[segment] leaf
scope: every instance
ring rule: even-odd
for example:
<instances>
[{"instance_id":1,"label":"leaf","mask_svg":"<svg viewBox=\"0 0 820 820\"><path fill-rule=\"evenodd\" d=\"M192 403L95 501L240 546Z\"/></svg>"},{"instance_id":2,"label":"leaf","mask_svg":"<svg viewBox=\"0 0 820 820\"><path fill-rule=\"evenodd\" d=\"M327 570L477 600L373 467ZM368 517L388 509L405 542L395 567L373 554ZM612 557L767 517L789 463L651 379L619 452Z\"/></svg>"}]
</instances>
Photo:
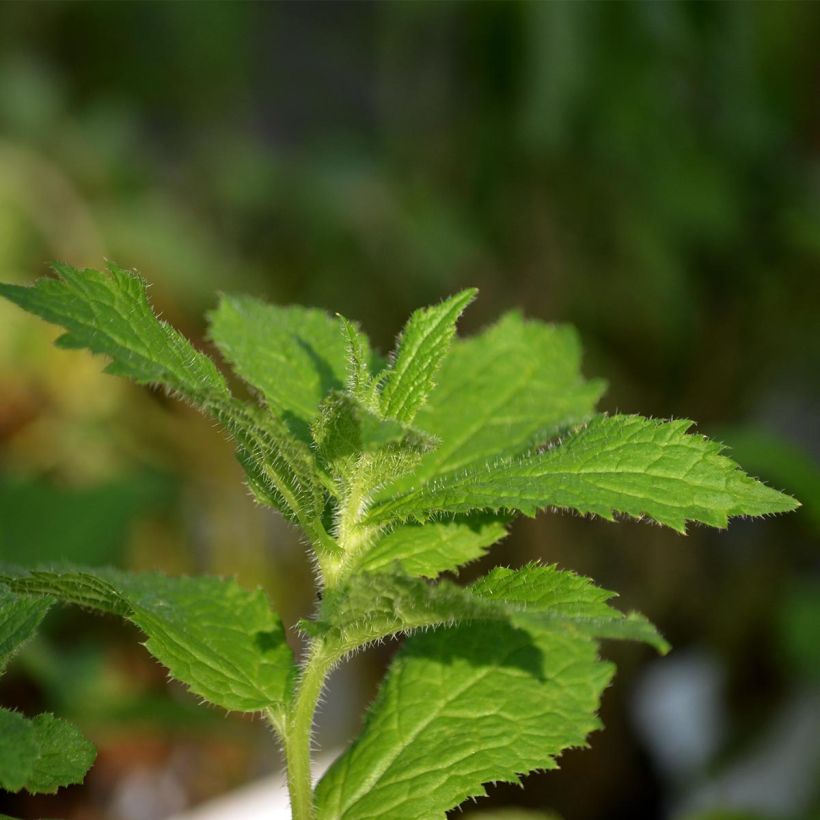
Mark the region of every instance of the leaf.
<instances>
[{"instance_id":1,"label":"leaf","mask_svg":"<svg viewBox=\"0 0 820 820\"><path fill-rule=\"evenodd\" d=\"M57 342L65 348L87 348L93 352L111 357L107 372L128 377L142 384L159 384L201 406L207 406L211 401L228 399L229 395L226 383L210 359L198 351L176 330L155 316L147 299L146 283L134 273L108 262L107 273L89 269L79 270L64 264L55 264L54 269L60 278L40 278L32 288L0 283L0 294L26 310L50 322L65 327L67 331Z\"/></svg>"},{"instance_id":2,"label":"leaf","mask_svg":"<svg viewBox=\"0 0 820 820\"><path fill-rule=\"evenodd\" d=\"M246 296L223 296L217 309L209 315L211 338L239 376L263 395L271 406L292 422L292 426L308 442L307 431L316 414L321 400L331 389L340 389L345 385L347 370L347 355L345 329L339 319L317 309L294 306L277 306ZM366 337L356 332L357 353L366 359L370 350Z\"/></svg>"},{"instance_id":3,"label":"leaf","mask_svg":"<svg viewBox=\"0 0 820 820\"><path fill-rule=\"evenodd\" d=\"M669 647L648 620L635 613L625 616L605 603L613 594L595 587L589 580L551 566L529 565L519 570L496 570L470 587L463 588L445 580L432 584L394 568L387 572L358 574L339 587L326 591L317 620L302 622L302 629L319 638L339 657L365 645L393 635L409 633L420 628L450 625L465 621L502 621L527 629L553 629L564 633L645 641L665 653Z\"/></svg>"},{"instance_id":4,"label":"leaf","mask_svg":"<svg viewBox=\"0 0 820 820\"><path fill-rule=\"evenodd\" d=\"M585 745L586 736L600 725L595 715L601 694L612 674L612 666L598 660L594 640L548 630L529 633L501 622L466 625L411 637L394 660L358 739L331 767L316 787L319 820L395 817L432 820L471 797L485 795L482 783L501 781L517 782L520 774L537 769L556 768L556 758L564 749Z\"/></svg>"},{"instance_id":5,"label":"leaf","mask_svg":"<svg viewBox=\"0 0 820 820\"><path fill-rule=\"evenodd\" d=\"M375 354L370 350L367 338L354 323L340 315L339 318L345 334L347 359L346 386L348 393L359 401L370 410L377 410L379 406L378 391L378 383L373 373L384 364L376 360Z\"/></svg>"},{"instance_id":6,"label":"leaf","mask_svg":"<svg viewBox=\"0 0 820 820\"><path fill-rule=\"evenodd\" d=\"M86 774L95 760L96 754L94 747L73 724L47 713L43 713L34 718L32 722L36 741L39 747L39 752L25 787L31 794L55 794L58 788L82 782Z\"/></svg>"},{"instance_id":7,"label":"leaf","mask_svg":"<svg viewBox=\"0 0 820 820\"><path fill-rule=\"evenodd\" d=\"M465 340L456 340L442 365L437 385L416 419L416 424L440 440L440 446L424 458L412 477L412 484L506 455L518 455L529 448L546 443L555 433L589 418L604 388L600 380L585 381L580 372L580 344L573 328L524 320L518 313L509 313L482 333ZM411 485L409 477L399 485L405 491Z\"/></svg>"},{"instance_id":8,"label":"leaf","mask_svg":"<svg viewBox=\"0 0 820 820\"><path fill-rule=\"evenodd\" d=\"M138 382L162 385L173 393L186 399L221 423L237 441L239 459L248 473L251 485L260 499L277 507L291 520L300 522L316 541L322 539L315 523L321 506L309 447L293 438L282 420L235 400L214 363L173 328L156 317L147 299L146 284L139 276L109 263L107 272L76 269L68 265L54 265L59 278L38 280L33 287L0 284L0 294L47 321L61 325L69 331L57 342L65 347L84 348L112 357L106 372L129 377Z\"/></svg>"},{"instance_id":9,"label":"leaf","mask_svg":"<svg viewBox=\"0 0 820 820\"><path fill-rule=\"evenodd\" d=\"M15 712L0 707L0 788L13 791L24 789L33 794L54 794L60 787L81 783L94 761L96 754L93 746L75 726L48 713L41 714L31 720Z\"/></svg>"},{"instance_id":10,"label":"leaf","mask_svg":"<svg viewBox=\"0 0 820 820\"><path fill-rule=\"evenodd\" d=\"M486 514L474 514L445 521L435 521L424 524L401 524L385 534L365 553L360 568L365 571L374 572L398 563L408 574L433 578L443 572L453 570L482 556L487 548L504 538L507 534L506 520L502 517Z\"/></svg>"},{"instance_id":11,"label":"leaf","mask_svg":"<svg viewBox=\"0 0 820 820\"><path fill-rule=\"evenodd\" d=\"M10 791L18 791L24 787L31 772L39 750L31 722L18 713L0 707L0 788Z\"/></svg>"},{"instance_id":12,"label":"leaf","mask_svg":"<svg viewBox=\"0 0 820 820\"><path fill-rule=\"evenodd\" d=\"M4 670L9 661L23 645L36 634L37 629L53 603L52 599L40 596L20 595L14 593L4 585L0 583L0 674Z\"/></svg>"},{"instance_id":13,"label":"leaf","mask_svg":"<svg viewBox=\"0 0 820 820\"><path fill-rule=\"evenodd\" d=\"M463 513L475 509L516 510L532 516L538 509L557 507L595 514L612 521L615 512L639 518L646 517L684 533L687 520L725 528L730 516L771 514L796 509L798 502L746 475L733 461L721 454L723 447L700 436L687 434L691 421L664 422L635 416L598 416L585 428L546 452L492 464L427 484L413 492L375 504L368 517L370 524L409 519L421 520L442 513Z\"/></svg>"},{"instance_id":14,"label":"leaf","mask_svg":"<svg viewBox=\"0 0 820 820\"><path fill-rule=\"evenodd\" d=\"M477 289L466 289L437 305L417 310L411 316L400 335L391 366L384 375L381 399L381 408L384 415L408 423L412 422L418 410L427 399L442 360L449 349L455 333L455 325L462 312L477 295Z\"/></svg>"},{"instance_id":15,"label":"leaf","mask_svg":"<svg viewBox=\"0 0 820 820\"><path fill-rule=\"evenodd\" d=\"M263 592L245 590L235 582L211 577L173 578L153 573L140 574L106 570L90 571L72 570L36 571L0 576L0 580L16 591L29 594L42 594L103 612L120 615L138 626L147 636L146 649L196 695L228 710L253 712L269 708L282 709L289 699L295 669L281 621L271 610Z\"/></svg>"},{"instance_id":16,"label":"leaf","mask_svg":"<svg viewBox=\"0 0 820 820\"><path fill-rule=\"evenodd\" d=\"M433 448L436 442L424 433L413 429L394 419L381 417L349 394L333 390L322 403L321 411L313 426L312 434L316 449L328 467L335 468L343 461L367 453L373 453L393 445L412 453L422 453Z\"/></svg>"}]
</instances>

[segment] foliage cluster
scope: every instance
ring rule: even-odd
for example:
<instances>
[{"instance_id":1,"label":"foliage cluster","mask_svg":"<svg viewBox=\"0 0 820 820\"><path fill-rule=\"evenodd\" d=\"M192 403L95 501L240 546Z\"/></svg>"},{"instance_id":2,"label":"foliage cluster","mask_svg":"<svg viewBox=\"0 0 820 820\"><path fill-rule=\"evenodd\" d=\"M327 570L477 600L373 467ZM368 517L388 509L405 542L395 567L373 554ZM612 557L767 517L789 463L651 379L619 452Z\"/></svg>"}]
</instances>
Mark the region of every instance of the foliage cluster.
<instances>
[{"instance_id":1,"label":"foliage cluster","mask_svg":"<svg viewBox=\"0 0 820 820\"><path fill-rule=\"evenodd\" d=\"M688 521L723 528L733 516L757 516L793 510L797 502L748 476L715 443L689 432L692 422L595 413L604 385L581 376L579 343L572 329L530 321L512 312L473 338L455 339L456 321L476 295L469 289L411 315L388 359L380 357L356 323L312 309L269 305L248 297L223 297L210 318L210 338L248 390L236 389L209 357L154 314L141 278L110 263L105 273L56 265L56 275L29 288L2 284L0 294L66 331L57 344L108 356L108 372L165 389L213 418L230 435L254 496L301 529L314 559L318 600L314 616L296 625L305 641L304 657L296 664L285 628L262 593L212 577L180 578L73 567L5 568L0 575L0 662L4 663L33 635L49 608L59 601L122 617L146 634L146 649L195 695L226 710L264 714L285 750L294 818L442 817L447 810L482 794L488 781L513 781L530 770L554 768L562 750L583 745L598 724L597 707L614 668L598 657L600 639L639 639L665 652L667 643L644 617L612 608L609 593L578 575L541 564L496 569L465 588L446 577L502 539L512 518L552 508L599 516L643 518L684 532ZM311 727L325 680L334 666L366 646L396 636L408 636L390 668L358 738L313 789L310 770ZM1 710L0 786L44 793L83 779L94 753L77 729L47 714L32 718Z\"/></svg>"}]
</instances>

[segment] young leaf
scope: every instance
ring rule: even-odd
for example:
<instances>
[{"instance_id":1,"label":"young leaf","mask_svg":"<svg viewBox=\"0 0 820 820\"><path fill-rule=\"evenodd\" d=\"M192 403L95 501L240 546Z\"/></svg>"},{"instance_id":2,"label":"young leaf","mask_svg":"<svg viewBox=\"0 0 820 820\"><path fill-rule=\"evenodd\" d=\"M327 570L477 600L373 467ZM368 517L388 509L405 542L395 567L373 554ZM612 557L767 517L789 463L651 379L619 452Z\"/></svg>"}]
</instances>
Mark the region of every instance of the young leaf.
<instances>
[{"instance_id":1,"label":"young leaf","mask_svg":"<svg viewBox=\"0 0 820 820\"><path fill-rule=\"evenodd\" d=\"M517 455L534 446L542 445L557 432L589 418L605 386L600 380L585 381L580 372L580 345L574 328L524 320L518 313L509 313L482 333L467 339L457 339L442 365L437 385L415 419L418 426L440 439L440 446L424 458L412 477L400 483L401 489L409 489L410 484L501 457Z\"/></svg>"},{"instance_id":2,"label":"young leaf","mask_svg":"<svg viewBox=\"0 0 820 820\"><path fill-rule=\"evenodd\" d=\"M52 794L62 787L82 782L96 755L93 745L71 724L45 712L30 720L15 712L0 708L0 787L9 791L17 791L24 789L33 794L47 793Z\"/></svg>"},{"instance_id":3,"label":"young leaf","mask_svg":"<svg viewBox=\"0 0 820 820\"><path fill-rule=\"evenodd\" d=\"M380 368L381 362L377 362L374 353L370 350L367 338L351 321L340 315L339 318L345 334L347 357L346 386L348 393L359 401L367 408L374 411L379 408L378 391L378 383L373 371Z\"/></svg>"},{"instance_id":4,"label":"young leaf","mask_svg":"<svg viewBox=\"0 0 820 820\"><path fill-rule=\"evenodd\" d=\"M392 446L394 450L405 450L410 453L423 453L435 447L436 441L424 433L413 429L394 419L383 418L365 406L357 399L346 393L334 391L329 394L322 404L320 413L313 425L312 436L321 460L334 472L338 470L341 463L367 453L374 453Z\"/></svg>"},{"instance_id":5,"label":"young leaf","mask_svg":"<svg viewBox=\"0 0 820 820\"><path fill-rule=\"evenodd\" d=\"M210 577L172 578L153 573L140 574L106 570L85 571L77 570L34 571L0 576L0 580L15 591L25 594L41 594L103 612L120 615L138 626L147 636L146 649L196 695L228 710L253 712L269 708L280 711L289 699L295 669L281 621L270 609L264 593L246 591L235 582Z\"/></svg>"},{"instance_id":6,"label":"young leaf","mask_svg":"<svg viewBox=\"0 0 820 820\"><path fill-rule=\"evenodd\" d=\"M369 515L370 523L412 519L421 520L440 513L461 513L476 509L517 510L529 515L549 506L596 514L611 521L614 513L650 518L683 533L687 520L725 528L730 516L755 516L793 510L798 502L746 475L733 461L721 454L722 446L700 436L687 434L691 421L664 422L635 416L600 416L559 445L545 452L513 460L494 463L430 483L404 495L375 504Z\"/></svg>"},{"instance_id":7,"label":"young leaf","mask_svg":"<svg viewBox=\"0 0 820 820\"><path fill-rule=\"evenodd\" d=\"M247 296L223 296L217 309L209 315L211 338L239 376L263 395L272 407L296 423L295 427L305 435L317 412L321 400L331 389L341 389L345 384L347 369L347 353L344 329L340 320L320 310L295 306L283 307L269 304ZM368 359L369 347L366 337L356 332L359 354Z\"/></svg>"},{"instance_id":8,"label":"young leaf","mask_svg":"<svg viewBox=\"0 0 820 820\"><path fill-rule=\"evenodd\" d=\"M477 295L477 289L467 289L434 306L415 311L406 324L399 338L391 367L385 374L381 397L381 408L384 415L408 423L412 422L418 410L423 404L434 385L434 381L441 362L448 350L455 334L455 325L462 312Z\"/></svg>"},{"instance_id":9,"label":"young leaf","mask_svg":"<svg viewBox=\"0 0 820 820\"><path fill-rule=\"evenodd\" d=\"M517 782L519 775L537 769L556 768L556 758L564 749L585 745L586 736L600 725L595 715L599 699L613 672L611 665L598 660L595 642L581 636L549 630L526 632L501 622L466 625L411 637L394 660L358 739L331 767L316 788L319 820L359 820L388 817L443 819L446 811L470 798L485 794L483 783L499 781Z\"/></svg>"},{"instance_id":10,"label":"young leaf","mask_svg":"<svg viewBox=\"0 0 820 820\"><path fill-rule=\"evenodd\" d=\"M443 572L453 570L482 556L489 547L501 540L507 535L506 519L496 515L478 513L467 516L458 516L451 520L429 522L425 524L401 524L380 537L374 545L366 552L360 565L361 570L371 572L382 570L394 564L399 564L408 574L434 578Z\"/></svg>"},{"instance_id":11,"label":"young leaf","mask_svg":"<svg viewBox=\"0 0 820 820\"><path fill-rule=\"evenodd\" d=\"M321 637L327 647L340 656L372 642L421 628L456 624L465 621L502 621L527 629L554 629L563 633L646 641L664 653L669 647L648 620L634 613L625 616L605 603L613 594L595 587L589 580L551 566L530 565L520 570L497 570L470 587L462 588L446 580L431 584L393 568L390 572L354 575L343 586L326 592L317 620L303 623L303 629L313 636Z\"/></svg>"},{"instance_id":12,"label":"young leaf","mask_svg":"<svg viewBox=\"0 0 820 820\"><path fill-rule=\"evenodd\" d=\"M18 595L0 583L0 674L4 670L10 659L36 632L39 625L53 603L52 599L41 596Z\"/></svg>"}]
</instances>

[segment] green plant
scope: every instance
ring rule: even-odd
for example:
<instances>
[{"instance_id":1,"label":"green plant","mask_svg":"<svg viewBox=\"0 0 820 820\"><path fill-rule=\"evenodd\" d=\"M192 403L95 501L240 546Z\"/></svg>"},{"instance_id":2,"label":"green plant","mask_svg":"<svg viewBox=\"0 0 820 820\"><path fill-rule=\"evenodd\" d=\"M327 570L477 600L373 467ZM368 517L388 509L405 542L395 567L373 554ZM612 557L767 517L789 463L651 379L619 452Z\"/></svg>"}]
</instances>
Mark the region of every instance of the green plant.
<instances>
[{"instance_id":1,"label":"green plant","mask_svg":"<svg viewBox=\"0 0 820 820\"><path fill-rule=\"evenodd\" d=\"M197 696L225 709L264 714L284 748L294 818L432 818L483 792L483 784L554 766L562 749L583 744L598 724L595 710L613 669L597 656L600 638L635 639L666 651L665 641L645 618L610 607L611 594L572 573L535 563L516 570L497 568L466 588L437 577L478 557L504 536L511 517L557 507L612 520L616 515L645 518L683 532L688 521L724 528L730 516L755 516L792 510L798 503L748 476L711 441L688 432L690 422L594 414L604 385L580 376L578 343L572 330L508 315L474 338L454 341L456 319L476 295L471 289L411 315L388 362L381 359L355 324L313 309L271 306L247 297L224 297L210 317L211 339L257 398L239 401L214 363L151 311L142 279L111 264L105 273L57 265L57 278L42 279L30 288L2 284L0 294L67 331L57 344L109 356L107 371L163 388L212 416L231 436L255 497L301 528L312 552L320 597L314 617L298 624L307 648L297 667L282 624L260 591L250 592L230 581L70 568L6 569L0 577L0 651L5 661L33 632L56 600L123 616L146 633L146 648ZM311 726L324 683L332 667L365 646L396 635L410 635L390 667L360 735L312 791L310 768ZM4 709L0 719L11 727L0 734L0 785L44 792L81 779L93 758L86 740L51 716L28 719Z\"/></svg>"}]
</instances>

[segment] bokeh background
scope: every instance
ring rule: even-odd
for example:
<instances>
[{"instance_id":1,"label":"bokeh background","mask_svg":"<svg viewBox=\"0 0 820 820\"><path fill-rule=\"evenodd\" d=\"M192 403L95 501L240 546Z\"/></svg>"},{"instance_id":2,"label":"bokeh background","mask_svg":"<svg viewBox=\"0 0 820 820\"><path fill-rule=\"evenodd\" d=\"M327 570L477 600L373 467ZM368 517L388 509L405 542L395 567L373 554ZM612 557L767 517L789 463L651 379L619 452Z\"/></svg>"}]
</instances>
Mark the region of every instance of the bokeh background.
<instances>
[{"instance_id":1,"label":"bokeh background","mask_svg":"<svg viewBox=\"0 0 820 820\"><path fill-rule=\"evenodd\" d=\"M577 325L585 344L585 374L610 380L603 408L698 419L701 431L727 442L745 468L804 502L795 515L679 537L655 527L552 516L519 523L488 560L516 566L537 557L592 576L656 622L677 648L666 660L635 646L607 646L620 671L602 704L606 731L593 736L591 750L566 753L561 771L525 778L525 788L493 787L486 805L551 809L566 818L820 817L820 491L817 375L820 369L820 6L814 3L174 3L6 2L0 5L0 278L29 283L54 259L99 267L106 256L145 274L162 314L203 345L203 316L221 289L325 307L360 320L385 351L410 310L471 284L482 290L461 328L473 332L513 305L533 316ZM310 573L294 531L249 499L226 441L185 407L101 373L102 363L83 353L52 349L53 328L0 303L0 559L29 564L57 558L181 572L217 572L265 587L289 624L310 611ZM0 682L0 701L32 713L46 708L75 720L100 747L99 759L86 784L50 798L0 797L0 809L16 816L150 820L169 816L273 771L281 764L263 725L201 708L167 681L125 626L68 611L58 614ZM333 678L318 737L326 750L337 749L354 733L392 647L368 653Z\"/></svg>"}]
</instances>

